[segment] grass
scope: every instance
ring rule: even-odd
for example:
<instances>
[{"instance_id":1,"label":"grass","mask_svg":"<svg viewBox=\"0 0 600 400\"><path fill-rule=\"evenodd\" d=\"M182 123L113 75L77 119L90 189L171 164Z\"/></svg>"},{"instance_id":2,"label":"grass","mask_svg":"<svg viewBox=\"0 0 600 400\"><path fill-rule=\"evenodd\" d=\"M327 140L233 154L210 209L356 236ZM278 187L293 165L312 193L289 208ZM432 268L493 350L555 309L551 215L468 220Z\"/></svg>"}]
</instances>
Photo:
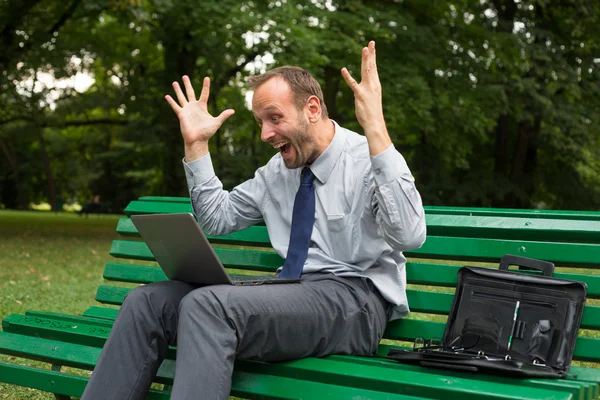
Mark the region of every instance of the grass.
<instances>
[{"instance_id":1,"label":"grass","mask_svg":"<svg viewBox=\"0 0 600 400\"><path fill-rule=\"evenodd\" d=\"M98 285L103 283L102 272L106 263L114 260L109 254L111 241L119 237L115 230L119 215L92 216L85 218L70 213L28 212L0 211L0 319L12 313L23 313L27 310L48 311L79 315L95 302L94 297ZM30 400L55 399L52 394L11 385L0 383L0 399ZM49 364L0 355L0 361L45 368L49 368ZM445 321L445 316L412 313L409 318ZM581 331L584 336L600 337L600 331ZM578 365L600 368L600 363L573 362ZM452 291L452 289L428 287L424 290ZM66 369L70 372L85 375L87 371ZM590 300L591 304L600 305L600 300ZM577 272L596 273L600 271L585 270Z\"/></svg>"},{"instance_id":2,"label":"grass","mask_svg":"<svg viewBox=\"0 0 600 400\"><path fill-rule=\"evenodd\" d=\"M85 218L71 213L27 212L0 211L0 319L12 313L23 313L27 310L51 311L79 315L94 302L96 288L102 281L103 266L111 259L109 252L111 241L117 237L115 227L119 216L113 215L92 216ZM52 394L0 383L0 399L55 399ZM16 362L25 365L50 368L47 364L18 359L1 355L0 361Z\"/></svg>"},{"instance_id":3,"label":"grass","mask_svg":"<svg viewBox=\"0 0 600 400\"><path fill-rule=\"evenodd\" d=\"M22 314L29 310L58 312L68 314L80 315L90 306L96 304L95 295L98 285L104 282L102 275L105 264L115 260L109 254L112 240L119 238L115 228L120 215L103 215L86 218L70 213L30 212L21 212L0 210L0 319L14 313ZM49 393L22 387L0 383L0 399L23 400L54 400L55 396ZM13 357L0 354L0 362L8 362L41 368L50 369L50 364ZM89 371L63 367L63 371L81 375L89 375ZM111 285L124 286L133 286L112 281ZM154 388L160 389L163 385L155 385ZM118 261L127 263L127 259Z\"/></svg>"}]
</instances>

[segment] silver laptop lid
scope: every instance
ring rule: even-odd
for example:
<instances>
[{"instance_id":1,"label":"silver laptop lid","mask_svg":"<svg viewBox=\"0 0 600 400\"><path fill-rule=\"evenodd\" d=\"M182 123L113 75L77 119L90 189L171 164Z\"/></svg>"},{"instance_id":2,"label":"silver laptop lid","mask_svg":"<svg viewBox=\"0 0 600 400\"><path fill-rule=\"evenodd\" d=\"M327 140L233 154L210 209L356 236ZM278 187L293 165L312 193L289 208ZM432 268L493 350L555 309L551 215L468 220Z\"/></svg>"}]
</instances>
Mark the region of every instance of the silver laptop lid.
<instances>
[{"instance_id":1,"label":"silver laptop lid","mask_svg":"<svg viewBox=\"0 0 600 400\"><path fill-rule=\"evenodd\" d=\"M209 242L191 213L180 213L178 214L161 214L135 215L131 216L131 220L144 240L167 277L172 280L177 280L200 285L227 284L233 284L224 267L216 255Z\"/></svg>"}]
</instances>

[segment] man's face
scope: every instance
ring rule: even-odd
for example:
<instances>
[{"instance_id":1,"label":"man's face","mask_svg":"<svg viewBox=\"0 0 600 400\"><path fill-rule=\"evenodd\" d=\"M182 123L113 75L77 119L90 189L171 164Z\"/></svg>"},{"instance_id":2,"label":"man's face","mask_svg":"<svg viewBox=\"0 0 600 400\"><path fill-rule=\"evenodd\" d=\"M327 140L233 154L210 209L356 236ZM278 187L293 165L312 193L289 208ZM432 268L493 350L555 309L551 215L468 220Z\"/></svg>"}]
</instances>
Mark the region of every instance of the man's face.
<instances>
[{"instance_id":1,"label":"man's face","mask_svg":"<svg viewBox=\"0 0 600 400\"><path fill-rule=\"evenodd\" d=\"M313 162L318 155L317 142L309 131L308 119L303 110L298 110L293 101L293 94L287 82L281 78L274 77L257 88L253 96L252 109L255 117L261 129L261 140L268 143L281 153L282 158L287 168L294 169Z\"/></svg>"}]
</instances>

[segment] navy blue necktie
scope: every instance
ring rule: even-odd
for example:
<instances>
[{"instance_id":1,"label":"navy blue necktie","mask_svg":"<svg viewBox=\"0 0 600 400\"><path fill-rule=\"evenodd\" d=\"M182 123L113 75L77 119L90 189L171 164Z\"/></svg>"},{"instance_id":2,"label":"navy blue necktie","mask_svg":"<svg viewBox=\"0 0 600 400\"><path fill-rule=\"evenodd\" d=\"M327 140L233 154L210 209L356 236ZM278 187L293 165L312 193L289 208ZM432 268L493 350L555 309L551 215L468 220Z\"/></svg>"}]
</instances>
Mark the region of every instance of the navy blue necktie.
<instances>
[{"instance_id":1,"label":"navy blue necktie","mask_svg":"<svg viewBox=\"0 0 600 400\"><path fill-rule=\"evenodd\" d=\"M282 270L278 276L282 278L298 278L301 276L304 264L306 260L311 237L315 221L315 192L313 184L314 175L307 166L302 172L300 185L295 198L293 209L292 222L290 239L287 256Z\"/></svg>"}]
</instances>

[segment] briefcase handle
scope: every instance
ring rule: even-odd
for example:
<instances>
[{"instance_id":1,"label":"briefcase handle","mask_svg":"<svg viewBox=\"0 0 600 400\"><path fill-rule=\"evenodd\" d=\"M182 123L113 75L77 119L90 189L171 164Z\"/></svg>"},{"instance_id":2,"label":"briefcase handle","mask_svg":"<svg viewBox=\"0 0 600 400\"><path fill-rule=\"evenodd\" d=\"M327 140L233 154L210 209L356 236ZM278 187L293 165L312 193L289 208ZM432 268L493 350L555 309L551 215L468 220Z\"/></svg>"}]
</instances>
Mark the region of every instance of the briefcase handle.
<instances>
[{"instance_id":1,"label":"briefcase handle","mask_svg":"<svg viewBox=\"0 0 600 400\"><path fill-rule=\"evenodd\" d=\"M534 269L539 270L543 272L544 276L551 277L554 271L554 264L551 262L518 256L512 255L505 255L501 258L500 263L499 270L508 270L509 265L515 265L520 267L519 269L527 270L528 269Z\"/></svg>"}]
</instances>

